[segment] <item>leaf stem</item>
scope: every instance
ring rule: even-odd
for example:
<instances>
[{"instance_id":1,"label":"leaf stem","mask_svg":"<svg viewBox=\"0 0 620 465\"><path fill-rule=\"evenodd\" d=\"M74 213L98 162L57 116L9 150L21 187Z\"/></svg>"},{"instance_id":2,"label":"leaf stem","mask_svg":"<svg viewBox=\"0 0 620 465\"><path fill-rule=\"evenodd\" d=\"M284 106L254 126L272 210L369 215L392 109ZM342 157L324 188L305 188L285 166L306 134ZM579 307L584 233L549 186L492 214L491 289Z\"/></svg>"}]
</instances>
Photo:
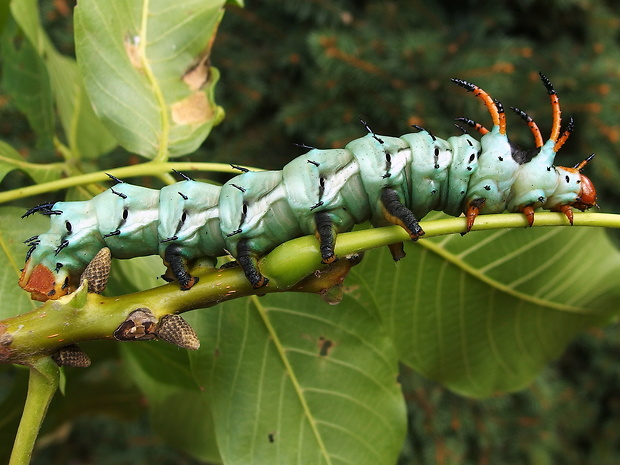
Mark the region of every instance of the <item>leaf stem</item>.
<instances>
[{"instance_id":1,"label":"leaf stem","mask_svg":"<svg viewBox=\"0 0 620 465\"><path fill-rule=\"evenodd\" d=\"M4 192L0 192L0 203L3 203L48 192L52 192L72 187L109 180L107 173L112 174L120 179L139 176L159 176L163 173L167 173L175 169L179 171L192 171L213 172L230 173L239 174L238 170L234 169L229 165L220 163L188 162L150 162L141 164L75 176L54 181L25 187ZM255 172L258 169L247 167Z\"/></svg>"},{"instance_id":2,"label":"leaf stem","mask_svg":"<svg viewBox=\"0 0 620 465\"><path fill-rule=\"evenodd\" d=\"M30 461L37 436L52 398L57 389L59 380L59 369L55 362L49 357L41 357L32 362L30 368L30 374L27 397L11 455L9 465L28 465Z\"/></svg>"}]
</instances>

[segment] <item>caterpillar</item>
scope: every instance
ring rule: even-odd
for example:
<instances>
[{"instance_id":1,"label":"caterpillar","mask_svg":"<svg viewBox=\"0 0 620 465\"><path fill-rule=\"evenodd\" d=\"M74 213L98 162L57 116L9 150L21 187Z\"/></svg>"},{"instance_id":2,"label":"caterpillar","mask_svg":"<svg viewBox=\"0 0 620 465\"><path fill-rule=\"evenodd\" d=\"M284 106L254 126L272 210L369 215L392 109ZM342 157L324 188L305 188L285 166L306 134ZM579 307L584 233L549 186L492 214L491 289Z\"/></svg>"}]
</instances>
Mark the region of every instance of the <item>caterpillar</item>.
<instances>
[{"instance_id":1,"label":"caterpillar","mask_svg":"<svg viewBox=\"0 0 620 465\"><path fill-rule=\"evenodd\" d=\"M335 261L334 246L337 233L349 231L356 224L370 220L372 226L401 225L414 242L425 233L417 221L434 209L455 216L465 213L469 232L478 214L522 212L532 226L536 208L563 212L572 225L572 207L584 211L596 205L596 193L593 183L581 172L592 156L572 168L553 165L555 156L573 130L572 118L561 133L561 111L557 94L548 78L539 74L550 98L553 118L550 138L544 143L539 128L525 112L514 109L528 125L535 139L535 148L523 150L508 140L507 133L504 107L478 86L455 78L454 83L472 93L485 104L493 123L491 130L466 118L458 118L481 134L479 141L462 128L462 134L442 140L419 126L416 132L396 137L377 135L363 122L369 134L350 142L342 149L318 149L305 146L309 151L287 163L281 171L251 171L238 167L242 172L221 186L198 182L183 175L183 181L156 190L128 184L109 175L117 184L88 201L46 203L27 210L23 218L37 212L51 217L50 230L25 241L29 248L18 284L36 300L56 299L77 289L81 272L101 248L108 247L116 259L159 254L167 267L165 279L178 281L181 289L188 290L197 282L189 271L199 261L215 266L217 257L229 254L235 257L252 286L259 288L269 283L258 267L258 259L283 242L302 235L315 235L319 241L322 263ZM395 261L404 256L403 243L389 246Z\"/></svg>"}]
</instances>

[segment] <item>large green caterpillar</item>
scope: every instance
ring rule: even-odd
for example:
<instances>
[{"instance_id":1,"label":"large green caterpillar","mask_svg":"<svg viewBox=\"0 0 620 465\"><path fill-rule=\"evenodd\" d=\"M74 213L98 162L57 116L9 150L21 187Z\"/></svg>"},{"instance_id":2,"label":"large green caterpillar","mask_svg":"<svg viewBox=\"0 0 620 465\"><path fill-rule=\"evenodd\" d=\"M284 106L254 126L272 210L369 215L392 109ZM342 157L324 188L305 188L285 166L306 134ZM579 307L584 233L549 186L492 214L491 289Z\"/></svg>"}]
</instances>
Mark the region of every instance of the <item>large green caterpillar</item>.
<instances>
[{"instance_id":1,"label":"large green caterpillar","mask_svg":"<svg viewBox=\"0 0 620 465\"><path fill-rule=\"evenodd\" d=\"M532 225L536 208L564 212L572 225L572 207L584 210L596 205L596 193L592 182L580 172L591 157L572 168L553 166L555 155L572 131L572 121L562 134L559 100L549 80L541 74L542 81L550 96L553 112L552 132L545 144L535 123L522 111L515 109L529 125L537 143L534 149L522 150L507 140L504 108L480 88L466 81L452 80L483 101L492 117L493 126L490 131L468 119L461 119L482 134L480 142L467 133L442 140L423 129L397 138L377 135L368 129L368 134L347 144L344 149L312 149L288 163L281 171L243 172L220 187L186 179L158 191L117 181L115 186L87 201L44 204L29 210L24 216L39 212L51 217L50 231L26 240L29 250L19 284L37 300L55 299L75 290L83 270L101 248L108 247L113 257L124 258L160 254L168 268L167 277L178 281L182 289L190 289L196 281L189 271L197 260L214 262L218 256L229 254L235 257L253 286L260 287L268 283L258 268L257 260L283 242L302 235L313 234L319 239L323 263L335 261L334 248L336 234L350 230L356 224L370 220L374 227L395 224L402 226L414 241L424 234L417 221L434 209L456 216L465 212L469 231L477 215L507 211L524 213ZM402 243L390 247L395 261L403 257Z\"/></svg>"}]
</instances>

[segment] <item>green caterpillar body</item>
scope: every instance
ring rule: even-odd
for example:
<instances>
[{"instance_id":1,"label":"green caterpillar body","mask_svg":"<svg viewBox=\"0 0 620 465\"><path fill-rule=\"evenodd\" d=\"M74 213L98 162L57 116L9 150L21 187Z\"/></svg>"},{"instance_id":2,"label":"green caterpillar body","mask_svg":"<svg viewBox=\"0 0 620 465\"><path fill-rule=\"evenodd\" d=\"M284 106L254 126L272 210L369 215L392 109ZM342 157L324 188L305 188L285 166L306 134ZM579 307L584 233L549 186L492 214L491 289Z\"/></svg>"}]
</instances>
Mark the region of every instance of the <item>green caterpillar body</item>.
<instances>
[{"instance_id":1,"label":"green caterpillar body","mask_svg":"<svg viewBox=\"0 0 620 465\"><path fill-rule=\"evenodd\" d=\"M236 258L253 286L260 287L269 281L259 272L257 260L283 242L303 235L314 234L318 238L324 264L335 260L334 247L336 233L350 231L354 225L368 220L376 227L399 223L414 241L424 234L417 221L434 209L454 216L466 213L470 229L477 214L508 212L524 212L532 224L534 208L563 211L572 223L572 207L584 210L596 204L596 193L590 180L580 172L587 160L575 168L553 166L555 155L572 128L559 135L559 105L551 84L542 76L554 106L554 130L547 143L537 142L536 149L524 151L510 143L506 134L502 107L479 88L464 81L454 81L483 100L494 120L491 131L476 126L483 135L479 141L467 133L441 140L424 130L398 137L379 136L372 132L347 144L344 149L313 149L289 162L281 171L243 172L220 187L187 179L157 191L121 182L90 200L78 202L60 202L35 207L23 216L38 212L51 216L51 226L47 232L26 241L30 248L19 284L37 300L55 299L76 289L83 270L101 248L108 247L113 257L124 258L159 254L168 267L167 277L179 281L182 289L190 289L196 282L189 270L198 260L214 266L217 257L230 254ZM395 260L403 257L402 246L391 247Z\"/></svg>"}]
</instances>

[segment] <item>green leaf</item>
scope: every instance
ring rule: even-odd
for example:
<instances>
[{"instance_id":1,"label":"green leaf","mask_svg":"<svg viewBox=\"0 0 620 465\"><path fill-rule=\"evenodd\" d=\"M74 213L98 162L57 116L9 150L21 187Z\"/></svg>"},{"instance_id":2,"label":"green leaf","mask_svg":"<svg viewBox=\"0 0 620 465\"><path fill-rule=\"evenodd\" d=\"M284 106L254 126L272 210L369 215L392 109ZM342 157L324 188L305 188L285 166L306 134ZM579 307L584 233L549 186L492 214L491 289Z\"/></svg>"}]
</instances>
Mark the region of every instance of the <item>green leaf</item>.
<instances>
[{"instance_id":1,"label":"green leaf","mask_svg":"<svg viewBox=\"0 0 620 465\"><path fill-rule=\"evenodd\" d=\"M210 396L219 448L226 464L254 463L259 464L323 463L394 464L401 448L406 426L405 408L397 378L398 368L396 354L390 340L373 312L352 299L346 299L337 307L327 305L314 295L280 294L222 304L215 308L188 315L188 320L198 332L202 345L198 353L190 353L194 374Z\"/></svg>"},{"instance_id":2,"label":"green leaf","mask_svg":"<svg viewBox=\"0 0 620 465\"><path fill-rule=\"evenodd\" d=\"M7 174L16 169L20 169L30 175L37 184L52 181L60 178L62 174L62 168L60 164L32 164L23 161L23 157L12 147L5 143L0 141L0 180L4 178Z\"/></svg>"},{"instance_id":3,"label":"green leaf","mask_svg":"<svg viewBox=\"0 0 620 465\"><path fill-rule=\"evenodd\" d=\"M212 417L207 394L196 383L188 367L188 353L165 343L122 344L122 354L130 367L133 378L148 399L153 429L170 444L186 451L196 457L211 462L220 462L216 444Z\"/></svg>"},{"instance_id":4,"label":"green leaf","mask_svg":"<svg viewBox=\"0 0 620 465\"><path fill-rule=\"evenodd\" d=\"M44 231L49 220L38 215L24 220L20 218L24 211L15 207L1 207L0 212L0 259L4 265L4 272L0 274L0 293L2 297L2 306L0 306L0 320L30 311L39 306L39 304L30 300L30 294L22 290L17 283L23 266L24 256L27 250L23 241L33 235L32 230Z\"/></svg>"},{"instance_id":5,"label":"green leaf","mask_svg":"<svg viewBox=\"0 0 620 465\"><path fill-rule=\"evenodd\" d=\"M50 52L47 61L55 98L61 122L70 148L80 158L91 159L108 152L117 145L116 141L103 125L96 115L86 92L77 64L74 59Z\"/></svg>"},{"instance_id":6,"label":"green leaf","mask_svg":"<svg viewBox=\"0 0 620 465\"><path fill-rule=\"evenodd\" d=\"M401 360L423 374L464 395L484 397L499 391L510 391L525 388L551 359L557 357L576 334L591 326L605 323L618 312L620 267L620 255L600 228L547 228L474 232L462 237L455 235L424 240L407 248L407 257L394 265L387 252L368 255L347 280L351 295L363 305L369 293L378 307L399 351Z\"/></svg>"},{"instance_id":7,"label":"green leaf","mask_svg":"<svg viewBox=\"0 0 620 465\"><path fill-rule=\"evenodd\" d=\"M127 260L114 260L112 264L112 270L110 274L110 280L107 287L106 295L121 295L145 290L166 284L160 277L166 269L159 254L152 256L135 258Z\"/></svg>"},{"instance_id":8,"label":"green leaf","mask_svg":"<svg viewBox=\"0 0 620 465\"><path fill-rule=\"evenodd\" d=\"M153 159L165 160L169 156L179 156L194 151L223 116L223 110L215 104L213 97L214 86L219 76L216 70L208 66L210 49L217 27L223 15L223 0L197 0L175 3L162 0L147 2L132 0L119 1L105 5L95 0L80 1L75 14L76 52L87 88L97 112L106 126L126 149Z\"/></svg>"},{"instance_id":9,"label":"green leaf","mask_svg":"<svg viewBox=\"0 0 620 465\"><path fill-rule=\"evenodd\" d=\"M2 86L10 96L20 111L24 113L37 136L37 146L41 148L51 148L53 143L54 127L53 100L49 77L45 64L29 40L17 41L17 28L15 22L9 20L9 25L2 37L2 49L3 65Z\"/></svg>"},{"instance_id":10,"label":"green leaf","mask_svg":"<svg viewBox=\"0 0 620 465\"><path fill-rule=\"evenodd\" d=\"M61 55L56 50L42 28L38 15L38 9L36 0L21 0L11 3L11 12L24 33L46 65L50 81L46 86L51 86L62 124L69 146L77 157L93 158L112 149L116 144L115 139L110 135L94 113L91 103L85 91L75 60Z\"/></svg>"}]
</instances>

